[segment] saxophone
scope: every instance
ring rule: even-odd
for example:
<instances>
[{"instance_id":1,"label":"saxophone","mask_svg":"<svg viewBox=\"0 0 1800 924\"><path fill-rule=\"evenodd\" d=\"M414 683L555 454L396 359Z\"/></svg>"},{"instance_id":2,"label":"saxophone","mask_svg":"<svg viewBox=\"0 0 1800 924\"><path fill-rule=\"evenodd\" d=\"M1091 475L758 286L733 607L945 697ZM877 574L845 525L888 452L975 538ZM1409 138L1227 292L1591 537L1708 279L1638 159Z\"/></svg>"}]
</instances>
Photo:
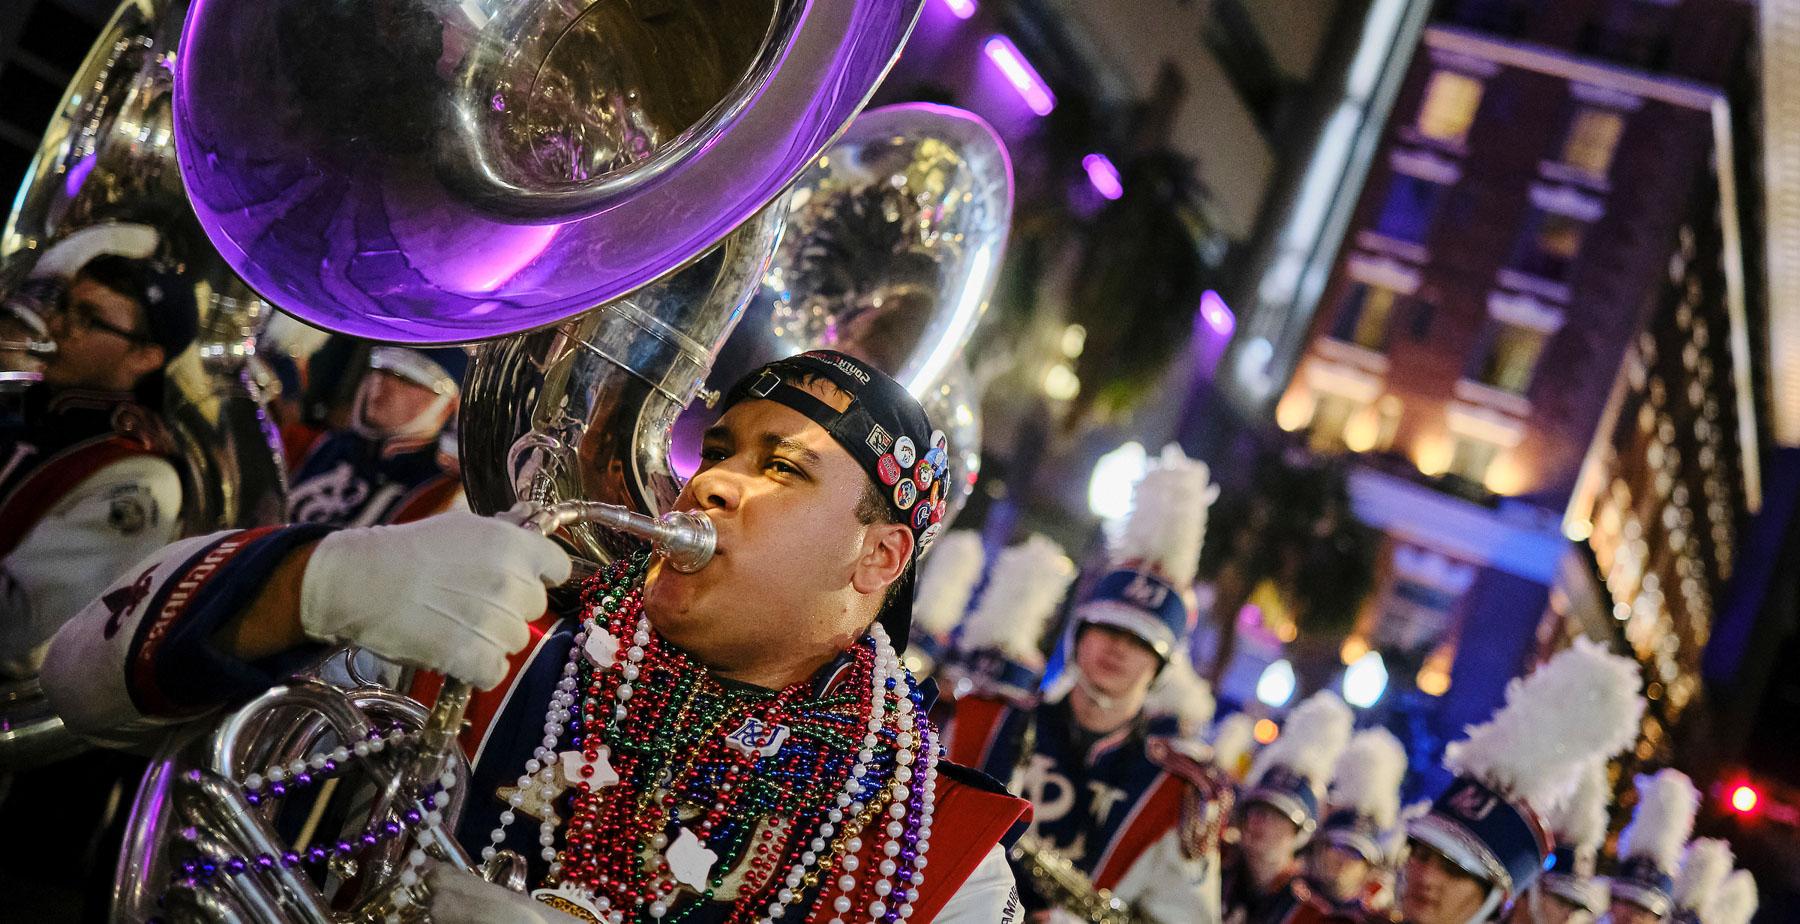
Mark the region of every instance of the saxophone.
<instances>
[{"instance_id":1,"label":"saxophone","mask_svg":"<svg viewBox=\"0 0 1800 924\"><path fill-rule=\"evenodd\" d=\"M1072 913L1078 918L1091 924L1156 924L1108 890L1097 887L1070 859L1032 835L1026 834L1021 836L1008 852L1016 870L1023 873L1031 888L1050 905Z\"/></svg>"}]
</instances>

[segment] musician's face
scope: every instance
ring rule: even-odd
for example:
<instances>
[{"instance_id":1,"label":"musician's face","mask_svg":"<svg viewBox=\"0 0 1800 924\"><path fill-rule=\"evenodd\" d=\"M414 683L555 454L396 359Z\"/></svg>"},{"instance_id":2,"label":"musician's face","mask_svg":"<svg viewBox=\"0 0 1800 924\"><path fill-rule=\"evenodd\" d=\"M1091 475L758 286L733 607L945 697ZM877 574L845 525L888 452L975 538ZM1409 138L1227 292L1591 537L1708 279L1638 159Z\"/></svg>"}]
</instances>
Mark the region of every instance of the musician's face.
<instances>
[{"instance_id":1,"label":"musician's face","mask_svg":"<svg viewBox=\"0 0 1800 924\"><path fill-rule=\"evenodd\" d=\"M1466 924L1480 911L1486 899L1488 889L1485 883L1467 873L1441 853L1422 843L1414 842L1403 867L1399 904L1402 918L1408 924Z\"/></svg>"},{"instance_id":2,"label":"musician's face","mask_svg":"<svg viewBox=\"0 0 1800 924\"><path fill-rule=\"evenodd\" d=\"M1578 907L1535 886L1525 897L1514 904L1506 920L1510 924L1593 924L1594 917L1588 909Z\"/></svg>"},{"instance_id":3,"label":"musician's face","mask_svg":"<svg viewBox=\"0 0 1800 924\"><path fill-rule=\"evenodd\" d=\"M1615 900L1611 903L1608 915L1609 924L1657 924L1662 918L1635 904L1624 901Z\"/></svg>"},{"instance_id":4,"label":"musician's face","mask_svg":"<svg viewBox=\"0 0 1800 924\"><path fill-rule=\"evenodd\" d=\"M406 430L410 436L439 432L455 408L453 403L439 400L440 396L434 391L386 370L377 369L369 371L359 386L363 420L374 431L386 434Z\"/></svg>"},{"instance_id":5,"label":"musician's face","mask_svg":"<svg viewBox=\"0 0 1800 924\"><path fill-rule=\"evenodd\" d=\"M727 677L774 688L802 679L852 643L875 618L888 586L899 578L912 553L912 533L902 524L862 521L858 509L870 483L860 466L824 429L785 405L754 399L734 405L704 437L701 467L678 499L677 509L703 511L718 529L718 552L710 563L694 574L681 574L656 562L646 583L645 606L653 625L673 642ZM807 388L823 400L841 399L827 387Z\"/></svg>"},{"instance_id":6,"label":"musician's face","mask_svg":"<svg viewBox=\"0 0 1800 924\"><path fill-rule=\"evenodd\" d=\"M1241 831L1240 843L1246 858L1259 873L1258 878L1271 878L1293 863L1301 842L1301 830L1283 813L1261 802L1254 802L1245 807Z\"/></svg>"},{"instance_id":7,"label":"musician's face","mask_svg":"<svg viewBox=\"0 0 1800 924\"><path fill-rule=\"evenodd\" d=\"M1140 698L1146 695L1161 663L1154 650L1131 632L1103 624L1090 624L1082 627L1077 637L1075 659L1084 679L1101 693L1111 697Z\"/></svg>"},{"instance_id":8,"label":"musician's face","mask_svg":"<svg viewBox=\"0 0 1800 924\"><path fill-rule=\"evenodd\" d=\"M1363 892L1371 871L1369 864L1360 854L1321 840L1309 853L1307 859L1309 879L1333 901L1341 903L1351 901Z\"/></svg>"},{"instance_id":9,"label":"musician's face","mask_svg":"<svg viewBox=\"0 0 1800 924\"><path fill-rule=\"evenodd\" d=\"M47 361L43 372L46 383L61 387L124 391L133 389L141 378L163 365L164 350L149 340L145 313L134 299L87 278L77 277L67 292L60 310L48 318L47 325L59 349Z\"/></svg>"}]
</instances>

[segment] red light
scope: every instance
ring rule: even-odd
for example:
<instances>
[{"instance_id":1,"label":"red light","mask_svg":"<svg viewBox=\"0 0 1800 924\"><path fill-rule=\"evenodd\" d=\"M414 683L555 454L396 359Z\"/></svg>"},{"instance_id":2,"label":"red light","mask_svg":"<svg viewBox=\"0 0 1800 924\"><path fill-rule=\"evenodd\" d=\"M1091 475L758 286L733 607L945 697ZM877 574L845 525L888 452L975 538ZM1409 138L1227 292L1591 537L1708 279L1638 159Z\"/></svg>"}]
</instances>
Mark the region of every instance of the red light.
<instances>
[{"instance_id":1,"label":"red light","mask_svg":"<svg viewBox=\"0 0 1800 924\"><path fill-rule=\"evenodd\" d=\"M1760 795L1756 789L1749 785L1739 785L1734 788L1730 797L1730 803L1733 809L1742 814L1748 814L1756 810L1760 802Z\"/></svg>"}]
</instances>

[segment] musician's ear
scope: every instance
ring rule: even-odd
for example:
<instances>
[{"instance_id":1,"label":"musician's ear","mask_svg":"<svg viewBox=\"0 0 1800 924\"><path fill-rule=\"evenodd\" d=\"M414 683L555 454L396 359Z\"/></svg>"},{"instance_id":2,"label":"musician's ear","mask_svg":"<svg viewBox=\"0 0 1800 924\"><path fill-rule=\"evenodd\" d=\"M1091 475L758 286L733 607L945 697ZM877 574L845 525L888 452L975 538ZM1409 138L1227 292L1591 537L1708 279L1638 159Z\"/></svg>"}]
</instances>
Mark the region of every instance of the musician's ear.
<instances>
[{"instance_id":1,"label":"musician's ear","mask_svg":"<svg viewBox=\"0 0 1800 924\"><path fill-rule=\"evenodd\" d=\"M888 522L877 522L868 526L851 583L860 594L885 596L888 588L899 579L912 557L914 539L911 529L904 524Z\"/></svg>"}]
</instances>

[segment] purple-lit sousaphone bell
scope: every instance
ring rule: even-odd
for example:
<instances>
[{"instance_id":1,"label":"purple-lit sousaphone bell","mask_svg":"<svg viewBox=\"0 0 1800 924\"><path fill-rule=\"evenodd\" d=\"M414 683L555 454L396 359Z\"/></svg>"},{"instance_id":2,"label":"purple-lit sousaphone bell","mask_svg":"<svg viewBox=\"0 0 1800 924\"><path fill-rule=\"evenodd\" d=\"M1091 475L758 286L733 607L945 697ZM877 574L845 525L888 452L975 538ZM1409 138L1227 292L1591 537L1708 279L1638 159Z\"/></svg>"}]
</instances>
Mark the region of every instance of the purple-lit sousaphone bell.
<instances>
[{"instance_id":1,"label":"purple-lit sousaphone bell","mask_svg":"<svg viewBox=\"0 0 1800 924\"><path fill-rule=\"evenodd\" d=\"M877 297L842 309L863 337L840 337L833 328L782 342L791 353L820 341L881 358L919 395L956 393L973 428L973 398L958 382L956 356L984 309L1010 217L1010 176L998 138L972 115L930 106L872 112L834 146L898 54L923 0L609 0L559 3L483 0L206 0L193 5L175 62L177 149L193 207L217 250L263 298L308 322L356 336L411 343L484 341L465 387L462 450L472 506L493 513L527 500L525 525L556 532L592 562L606 561L624 546L594 524L649 540L678 567L699 567L711 552L705 520L665 513L680 487L669 459L670 431L682 409L706 392L708 372L770 269L782 233L820 234L835 197L882 186L901 198L876 240L916 259L910 298ZM395 909L403 858L418 848L444 862L475 865L450 836L468 769L454 743L468 689L452 680L432 710L369 684L345 691L307 675L275 689L158 757L139 792L114 898L117 919L335 921L379 919ZM245 782L312 771L322 762L354 766L359 816L345 821L338 803L285 806ZM444 821L320 865L303 862L318 847L430 807L433 788L450 782ZM197 882L183 870L219 856L271 858L256 869ZM522 865L504 852L482 870L493 881L522 884Z\"/></svg>"}]
</instances>

